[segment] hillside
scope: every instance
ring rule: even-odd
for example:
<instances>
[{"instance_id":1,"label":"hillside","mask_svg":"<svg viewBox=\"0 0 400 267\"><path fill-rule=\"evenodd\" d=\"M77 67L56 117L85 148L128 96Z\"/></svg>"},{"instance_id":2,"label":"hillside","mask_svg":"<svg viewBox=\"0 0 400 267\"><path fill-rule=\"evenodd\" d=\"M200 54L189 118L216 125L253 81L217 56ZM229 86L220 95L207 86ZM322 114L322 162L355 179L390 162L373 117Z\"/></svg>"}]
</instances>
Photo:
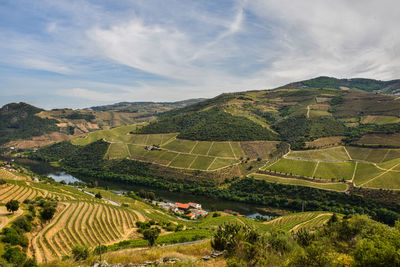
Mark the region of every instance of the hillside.
<instances>
[{"instance_id":1,"label":"hillside","mask_svg":"<svg viewBox=\"0 0 400 267\"><path fill-rule=\"evenodd\" d=\"M349 89L357 89L369 92L376 92L385 94L389 94L398 95L400 92L400 80L383 81L371 79L359 78L343 79L339 79L331 77L322 76L315 78L298 82L291 83L279 88L294 88L299 89L307 87L312 88L324 88Z\"/></svg>"},{"instance_id":2,"label":"hillside","mask_svg":"<svg viewBox=\"0 0 400 267\"><path fill-rule=\"evenodd\" d=\"M153 261L167 257L173 257L184 266L203 266L203 257L212 265L239 261L242 267L253 261L265 261L274 266L282 266L282 261L301 266L304 261L315 263L315 246L319 247L318 255L323 257L325 263L340 262L358 262L369 265L378 261L393 262L391 251L398 248L398 227L387 226L360 215L343 215L325 211L293 213L266 221L253 220L242 216L231 215L224 212L212 212L203 218L191 220L179 214L154 205L138 196L151 195L143 191L136 194L131 192L121 196L101 188L91 188L84 185L67 185L44 178L40 181L31 180L33 173L17 166L11 166L19 170L12 173L1 168L0 203L4 204L11 200L16 200L21 204L17 212L10 214L6 212L0 214L1 226L1 264L11 263L21 267L30 257L43 266L81 266L85 264L91 265L100 255L110 263L127 262L138 264L149 260ZM149 249L144 233L152 229L158 232L154 242L159 246ZM213 250L226 250L226 254L206 258ZM255 254L248 249L264 247L273 246L273 250L264 249ZM361 257L372 249L371 245L376 256L372 258ZM248 243L246 248L231 245L244 240ZM49 219L44 219L44 210L54 210ZM238 258L238 252L247 257ZM377 204L371 203L364 205L372 207ZM259 187L255 191L266 191ZM362 246L367 241L370 246Z\"/></svg>"},{"instance_id":3,"label":"hillside","mask_svg":"<svg viewBox=\"0 0 400 267\"><path fill-rule=\"evenodd\" d=\"M119 103L114 105L94 107L89 109L60 109L46 110L40 109L25 103L12 103L4 106L0 111L0 146L20 148L22 149L38 147L61 141L74 139L75 137L84 135L90 132L118 127L131 124L151 121L156 119L157 114L186 106L200 101L203 99L194 99L176 102L159 102L161 103L147 102Z\"/></svg>"},{"instance_id":4,"label":"hillside","mask_svg":"<svg viewBox=\"0 0 400 267\"><path fill-rule=\"evenodd\" d=\"M399 121L400 107L400 100L394 96L362 91L357 89L345 89L327 82L331 87L315 88L302 86L298 89L290 88L223 94L214 98L183 108L164 113L157 120L142 128L137 132L145 134L170 133L179 132L177 138L194 140L221 141L279 140L289 142L293 148L304 148L307 142L311 142L317 139L335 136L341 136L347 143L356 142L367 135L380 134L392 134L400 131Z\"/></svg>"},{"instance_id":5,"label":"hillside","mask_svg":"<svg viewBox=\"0 0 400 267\"><path fill-rule=\"evenodd\" d=\"M8 104L4 106L0 109L0 146L12 140L21 139L25 139L53 132L58 131L58 127L56 125L56 121L50 119L42 118L35 116L43 110L22 102L20 103L14 103Z\"/></svg>"},{"instance_id":6,"label":"hillside","mask_svg":"<svg viewBox=\"0 0 400 267\"><path fill-rule=\"evenodd\" d=\"M180 108L200 102L206 100L205 98L200 98L196 99L190 99L181 101L171 102L122 102L109 105L97 106L91 107L87 109L98 111L106 111L111 110L121 112L143 113L143 112L156 114L157 113L164 112L173 109Z\"/></svg>"}]
</instances>

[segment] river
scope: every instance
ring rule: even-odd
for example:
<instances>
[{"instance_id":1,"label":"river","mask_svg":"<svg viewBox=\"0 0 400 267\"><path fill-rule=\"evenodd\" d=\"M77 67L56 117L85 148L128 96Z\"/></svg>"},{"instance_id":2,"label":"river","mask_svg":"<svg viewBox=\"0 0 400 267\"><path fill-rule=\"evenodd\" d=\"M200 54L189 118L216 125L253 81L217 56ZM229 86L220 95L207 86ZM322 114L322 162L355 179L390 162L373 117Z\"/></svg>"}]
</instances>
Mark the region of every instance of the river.
<instances>
[{"instance_id":1,"label":"river","mask_svg":"<svg viewBox=\"0 0 400 267\"><path fill-rule=\"evenodd\" d=\"M99 186L104 187L108 186L111 191L120 192L125 192L130 191L137 192L142 189L146 191L151 191L155 193L157 197L159 197L167 201L176 202L184 202L182 203L193 202L198 203L202 205L203 209L210 211L216 211L231 210L247 216L247 217L254 218L258 216L270 218L271 214L267 213L260 207L250 204L243 203L212 198L205 196L191 195L193 194L182 192L173 192L145 186L135 185L128 185L124 184L99 181ZM15 159L16 163L29 168L34 172L40 175L44 175L50 177L59 182L63 180L68 183L78 181L88 182L92 180L91 177L79 179L49 164L44 162L25 159Z\"/></svg>"}]
</instances>

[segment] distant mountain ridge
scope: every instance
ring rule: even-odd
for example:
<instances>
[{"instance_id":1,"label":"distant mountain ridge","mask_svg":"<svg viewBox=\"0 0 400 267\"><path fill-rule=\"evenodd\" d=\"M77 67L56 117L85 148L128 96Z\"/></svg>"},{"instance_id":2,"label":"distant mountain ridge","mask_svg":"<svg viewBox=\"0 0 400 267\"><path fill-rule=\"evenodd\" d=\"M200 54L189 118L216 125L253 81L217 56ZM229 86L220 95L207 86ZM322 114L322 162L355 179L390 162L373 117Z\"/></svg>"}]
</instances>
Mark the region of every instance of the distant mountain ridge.
<instances>
[{"instance_id":1,"label":"distant mountain ridge","mask_svg":"<svg viewBox=\"0 0 400 267\"><path fill-rule=\"evenodd\" d=\"M160 107L168 107L179 108L197 103L207 99L205 98L197 98L195 99L191 99L179 101L169 102L154 102L150 101L128 102L121 102L109 105L95 106L88 108L89 109L99 111L116 110L120 110L129 111L127 110L135 111L139 110L139 109L151 106Z\"/></svg>"},{"instance_id":2,"label":"distant mountain ridge","mask_svg":"<svg viewBox=\"0 0 400 267\"><path fill-rule=\"evenodd\" d=\"M376 92L380 93L397 95L400 94L400 79L385 81L370 79L361 78L339 79L333 77L322 76L315 78L298 82L291 83L277 88L294 88L298 89L306 87L315 88L332 88L339 89L342 87L346 87L352 89L357 89L369 92Z\"/></svg>"}]
</instances>

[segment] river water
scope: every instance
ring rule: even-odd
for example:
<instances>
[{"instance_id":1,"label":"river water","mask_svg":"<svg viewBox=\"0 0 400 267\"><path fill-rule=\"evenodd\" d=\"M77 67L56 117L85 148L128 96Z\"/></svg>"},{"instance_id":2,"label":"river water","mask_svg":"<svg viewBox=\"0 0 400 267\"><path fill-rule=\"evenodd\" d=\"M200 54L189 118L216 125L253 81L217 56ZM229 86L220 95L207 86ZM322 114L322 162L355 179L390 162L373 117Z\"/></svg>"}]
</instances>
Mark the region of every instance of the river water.
<instances>
[{"instance_id":1,"label":"river water","mask_svg":"<svg viewBox=\"0 0 400 267\"><path fill-rule=\"evenodd\" d=\"M157 197L159 197L167 201L176 202L184 202L182 203L193 202L198 203L202 205L203 209L210 211L218 211L231 210L252 218L259 216L267 218L271 218L271 214L266 213L262 208L251 204L222 200L205 196L191 195L193 194L182 192L171 192L150 187L137 185L131 185L99 181L99 186L105 187L108 186L111 191L120 192L125 192L130 191L137 192L142 189L146 191L151 191L155 193ZM50 177L59 182L63 180L68 183L78 181L88 182L92 180L91 177L79 179L45 162L26 159L15 159L16 163L28 167L34 172L40 175L44 175Z\"/></svg>"}]
</instances>

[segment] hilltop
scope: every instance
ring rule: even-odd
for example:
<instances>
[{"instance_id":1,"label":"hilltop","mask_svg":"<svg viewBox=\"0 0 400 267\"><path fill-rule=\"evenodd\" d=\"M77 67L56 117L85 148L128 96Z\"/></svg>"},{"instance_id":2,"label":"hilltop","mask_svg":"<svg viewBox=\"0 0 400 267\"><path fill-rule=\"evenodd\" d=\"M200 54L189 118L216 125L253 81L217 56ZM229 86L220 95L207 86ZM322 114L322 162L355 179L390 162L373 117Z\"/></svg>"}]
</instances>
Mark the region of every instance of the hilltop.
<instances>
[{"instance_id":1,"label":"hilltop","mask_svg":"<svg viewBox=\"0 0 400 267\"><path fill-rule=\"evenodd\" d=\"M396 95L400 93L400 80L383 81L379 80L361 78L339 79L333 77L322 76L315 78L298 82L291 83L279 88L293 88L298 89L307 87L312 88L325 88L348 89L357 89L369 92L375 92L387 94L391 94Z\"/></svg>"}]
</instances>

